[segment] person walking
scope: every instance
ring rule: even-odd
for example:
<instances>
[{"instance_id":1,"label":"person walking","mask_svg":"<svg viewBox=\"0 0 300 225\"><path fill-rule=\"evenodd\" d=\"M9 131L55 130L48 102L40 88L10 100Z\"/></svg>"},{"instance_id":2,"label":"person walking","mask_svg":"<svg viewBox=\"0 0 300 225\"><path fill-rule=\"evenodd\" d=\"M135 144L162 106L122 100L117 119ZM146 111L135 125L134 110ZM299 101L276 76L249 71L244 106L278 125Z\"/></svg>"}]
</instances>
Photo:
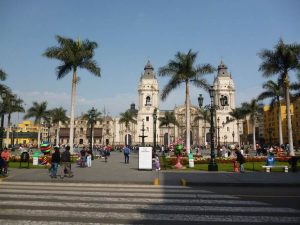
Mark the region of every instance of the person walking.
<instances>
[{"instance_id":1,"label":"person walking","mask_svg":"<svg viewBox=\"0 0 300 225\"><path fill-rule=\"evenodd\" d=\"M244 157L238 149L237 148L235 152L236 156L236 160L239 162L240 168L240 172L243 173L244 173L244 167L245 159Z\"/></svg>"},{"instance_id":2,"label":"person walking","mask_svg":"<svg viewBox=\"0 0 300 225\"><path fill-rule=\"evenodd\" d=\"M92 163L92 151L90 150L89 149L86 153L86 163L87 167L91 167Z\"/></svg>"},{"instance_id":3,"label":"person walking","mask_svg":"<svg viewBox=\"0 0 300 225\"><path fill-rule=\"evenodd\" d=\"M106 148L105 146L104 151L105 162L107 162L108 156L110 155L110 151L107 146Z\"/></svg>"},{"instance_id":4,"label":"person walking","mask_svg":"<svg viewBox=\"0 0 300 225\"><path fill-rule=\"evenodd\" d=\"M61 155L61 163L60 178L63 179L64 177L65 169L66 171L66 172L68 176L69 177L73 177L73 174L71 170L71 159L70 150L70 146L66 146L65 150Z\"/></svg>"},{"instance_id":5,"label":"person walking","mask_svg":"<svg viewBox=\"0 0 300 225\"><path fill-rule=\"evenodd\" d=\"M125 164L129 164L129 160L130 150L128 146L124 146L123 151L125 159Z\"/></svg>"},{"instance_id":6,"label":"person walking","mask_svg":"<svg viewBox=\"0 0 300 225\"><path fill-rule=\"evenodd\" d=\"M60 156L59 147L54 147L54 153L52 154L51 165L50 173L51 178L56 178L57 176L57 172L58 166L60 162L60 158L61 158Z\"/></svg>"},{"instance_id":7,"label":"person walking","mask_svg":"<svg viewBox=\"0 0 300 225\"><path fill-rule=\"evenodd\" d=\"M2 161L3 167L2 165L3 170L2 171L3 175L5 175L6 176L8 172L9 160L11 155L10 154L10 153L6 147L5 147L2 152L1 155Z\"/></svg>"},{"instance_id":8,"label":"person walking","mask_svg":"<svg viewBox=\"0 0 300 225\"><path fill-rule=\"evenodd\" d=\"M81 159L80 162L80 167L85 167L86 165L86 150L84 146L83 148L80 152Z\"/></svg>"}]
</instances>

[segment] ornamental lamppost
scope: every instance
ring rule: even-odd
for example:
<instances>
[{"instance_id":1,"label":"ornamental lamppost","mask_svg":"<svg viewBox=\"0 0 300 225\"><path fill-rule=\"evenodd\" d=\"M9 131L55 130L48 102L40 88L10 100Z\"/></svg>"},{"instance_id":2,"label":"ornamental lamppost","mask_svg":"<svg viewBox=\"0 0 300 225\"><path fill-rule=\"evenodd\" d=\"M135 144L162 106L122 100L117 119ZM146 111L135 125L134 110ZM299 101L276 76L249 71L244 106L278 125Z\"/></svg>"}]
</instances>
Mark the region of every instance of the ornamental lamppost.
<instances>
[{"instance_id":1,"label":"ornamental lamppost","mask_svg":"<svg viewBox=\"0 0 300 225\"><path fill-rule=\"evenodd\" d=\"M210 161L208 165L208 171L218 171L218 166L215 159L215 155L214 136L215 132L214 123L214 116L217 109L219 109L219 106L214 104L215 91L212 85L209 90L209 94L211 99L211 103L210 105L206 105L204 108L210 110L210 129L211 147L211 156ZM199 107L201 108L203 104L203 98L201 94L200 94L198 98ZM220 98L221 106L225 106L225 100L226 100L223 96Z\"/></svg>"},{"instance_id":2,"label":"ornamental lamppost","mask_svg":"<svg viewBox=\"0 0 300 225\"><path fill-rule=\"evenodd\" d=\"M155 153L156 150L156 130L157 114L157 108L155 108L153 114L153 149Z\"/></svg>"},{"instance_id":3,"label":"ornamental lamppost","mask_svg":"<svg viewBox=\"0 0 300 225\"><path fill-rule=\"evenodd\" d=\"M96 111L93 106L92 108L89 112L88 114L89 118L90 128L90 141L89 139L90 147L90 151L94 150L93 149L93 142L92 144L93 136L93 129L95 121L95 117Z\"/></svg>"},{"instance_id":4,"label":"ornamental lamppost","mask_svg":"<svg viewBox=\"0 0 300 225\"><path fill-rule=\"evenodd\" d=\"M218 116L217 120L217 124L218 134L218 147L220 147L220 126L219 125L220 119Z\"/></svg>"}]
</instances>

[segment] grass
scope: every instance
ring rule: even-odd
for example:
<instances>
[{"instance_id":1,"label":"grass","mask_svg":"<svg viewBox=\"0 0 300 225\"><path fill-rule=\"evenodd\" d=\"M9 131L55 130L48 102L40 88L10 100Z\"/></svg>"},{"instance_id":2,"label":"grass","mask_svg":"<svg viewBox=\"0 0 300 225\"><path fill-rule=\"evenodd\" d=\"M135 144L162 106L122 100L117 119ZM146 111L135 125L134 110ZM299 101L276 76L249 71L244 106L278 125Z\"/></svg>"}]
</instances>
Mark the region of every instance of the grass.
<instances>
[{"instance_id":1,"label":"grass","mask_svg":"<svg viewBox=\"0 0 300 225\"><path fill-rule=\"evenodd\" d=\"M248 162L244 164L245 171L252 171L263 172L266 170L261 166L265 165L265 162ZM230 172L234 172L234 168L233 163L218 163L218 171ZM170 165L166 157L162 157L160 158L161 168L164 170L170 170L174 169L172 165ZM188 168L188 166L186 170L192 171L190 170L208 171L208 163L205 163L201 164L196 164L195 163L194 168ZM287 163L289 162L276 162L275 165L286 166L291 166ZM281 168L276 168L272 169L272 172L283 172L283 169ZM300 166L298 166L298 170L300 170Z\"/></svg>"}]
</instances>

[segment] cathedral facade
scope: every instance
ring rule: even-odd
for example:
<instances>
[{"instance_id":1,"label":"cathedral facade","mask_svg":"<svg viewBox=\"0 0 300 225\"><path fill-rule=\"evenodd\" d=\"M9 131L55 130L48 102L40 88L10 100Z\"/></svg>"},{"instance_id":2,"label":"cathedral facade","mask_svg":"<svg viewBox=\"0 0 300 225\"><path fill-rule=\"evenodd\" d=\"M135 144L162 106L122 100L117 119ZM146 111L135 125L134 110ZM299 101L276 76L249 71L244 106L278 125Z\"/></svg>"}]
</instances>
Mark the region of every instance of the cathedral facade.
<instances>
[{"instance_id":1,"label":"cathedral facade","mask_svg":"<svg viewBox=\"0 0 300 225\"><path fill-rule=\"evenodd\" d=\"M185 105L176 106L172 109L164 109L160 104L160 88L153 67L149 61L144 68L144 72L141 74L137 90L138 96L138 102L137 106L133 103L129 109L135 116L136 123L130 123L126 128L125 124L119 122L120 118L113 118L108 116L104 116L101 121L97 121L94 127L93 134L93 143L96 145L141 145L143 136L145 145L153 145L154 141L154 134L156 134L156 143L159 145L167 145L179 139L185 140L186 136ZM220 107L216 111L214 119L215 125L215 137L216 145L239 143L239 137L243 128L239 128L236 121L230 122L230 117L229 113L235 108L235 86L231 74L228 73L227 66L221 61L216 75L213 84L215 92L214 103ZM190 105L190 113L191 117L190 124L190 145L204 145L209 144L210 134L209 136L210 125L209 121L205 120L200 113L199 106ZM80 116L75 119L74 136L74 145L88 145L91 132L87 122ZM58 128L60 134L59 141L60 145L69 143L69 124L58 127L53 127L51 133L52 141L56 143L55 135ZM159 118L164 116L166 112L173 112L179 125L169 124L169 127L164 126L160 127L160 123ZM221 97L225 98L227 104L223 107L219 106ZM153 114L155 110L157 114L157 119L155 123Z\"/></svg>"}]
</instances>

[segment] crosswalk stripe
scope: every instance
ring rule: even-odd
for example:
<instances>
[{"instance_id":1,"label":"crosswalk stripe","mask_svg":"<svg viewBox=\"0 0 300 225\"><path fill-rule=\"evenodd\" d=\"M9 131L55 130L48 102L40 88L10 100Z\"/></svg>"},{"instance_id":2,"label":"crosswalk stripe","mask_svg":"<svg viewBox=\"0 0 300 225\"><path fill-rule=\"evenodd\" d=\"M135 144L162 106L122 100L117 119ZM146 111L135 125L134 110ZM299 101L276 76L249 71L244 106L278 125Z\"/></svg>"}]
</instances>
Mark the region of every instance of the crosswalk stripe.
<instances>
[{"instance_id":1,"label":"crosswalk stripe","mask_svg":"<svg viewBox=\"0 0 300 225\"><path fill-rule=\"evenodd\" d=\"M240 205L270 205L267 203L259 202L255 201L233 200L228 199L224 200L206 199L169 199L161 198L163 199L145 198L136 198L108 197L95 198L95 197L76 196L76 201L95 202L119 202L142 203L147 203L156 204L167 203L172 204L170 203L193 204L211 204ZM52 195L54 196L40 195L34 195L14 194L0 193L0 197L5 198L17 199L19 198L23 199L25 198L45 200L49 199L51 201L57 200L58 201L62 200L65 201L70 201L70 196L58 196Z\"/></svg>"},{"instance_id":2,"label":"crosswalk stripe","mask_svg":"<svg viewBox=\"0 0 300 225\"><path fill-rule=\"evenodd\" d=\"M118 185L79 183L63 183L41 182L36 183L24 182L4 182L0 183L0 224L11 225L21 224L24 225L55 225L60 224L69 225L73 224L77 225L87 224L91 225L102 224L106 225L113 224L146 224L150 222L154 224L175 222L180 223L200 223L225 222L238 224L246 222L271 224L275 223L279 224L288 223L300 224L299 210L290 208L276 207L264 202L256 201L244 200L237 196L218 194L209 191L193 188L171 187L143 185Z\"/></svg>"},{"instance_id":3,"label":"crosswalk stripe","mask_svg":"<svg viewBox=\"0 0 300 225\"><path fill-rule=\"evenodd\" d=\"M126 192L135 192L133 193L141 192L145 192L150 193L148 192L161 193L191 193L196 194L201 193L205 193L209 194L213 193L211 191L196 189L174 189L154 188L153 190L153 186L146 188L128 188L130 187L125 188L117 187L119 188L105 187L87 187L89 186L77 187L69 186L67 187L69 191L83 191L81 190L88 191L103 191L118 192L126 190ZM0 190L3 189L12 189L31 190L38 187L37 186L25 185L1 184L3 185L0 185ZM41 186L43 185L38 186L39 190L65 190L66 186L50 186L51 184L47 185L49 186Z\"/></svg>"},{"instance_id":4,"label":"crosswalk stripe","mask_svg":"<svg viewBox=\"0 0 300 225\"><path fill-rule=\"evenodd\" d=\"M129 213L125 212L121 213L113 212L109 212L77 211L71 211L47 210L18 209L3 209L0 211L0 215L21 216L31 217L33 218L37 216L40 217L45 217L49 218L51 214L55 219L60 218L77 218L102 219L109 219L128 220L132 221L138 220L165 221L206 222L240 222L250 221L253 223L263 222L266 223L300 223L300 217L280 216L282 217L274 216L249 216L227 215L204 215L182 214L140 213L139 212L133 213Z\"/></svg>"},{"instance_id":5,"label":"crosswalk stripe","mask_svg":"<svg viewBox=\"0 0 300 225\"><path fill-rule=\"evenodd\" d=\"M13 193L34 194L49 194L70 195L77 195L96 196L101 197L101 196L128 197L141 197L145 196L145 193L129 193L123 190L122 192L100 192L92 191L94 192L80 191L71 191L67 190L63 191L50 190L52 191L46 190L25 190L27 191L16 189L0 189L0 193ZM208 194L179 194L159 193L146 193L147 197L157 197L162 198L160 197L169 198L195 198L197 197L202 198L206 198L227 199L238 199L238 197L226 195Z\"/></svg>"},{"instance_id":6,"label":"crosswalk stripe","mask_svg":"<svg viewBox=\"0 0 300 225\"><path fill-rule=\"evenodd\" d=\"M134 204L120 204L112 203L114 204L104 203L92 203L64 202L32 201L16 201L14 200L10 201L6 201L4 200L0 202L0 206L6 207L15 206L26 206L26 208L34 206L35 207L46 207L51 208L56 207L70 209L68 208L97 209L111 209L118 210L116 209L139 210L166 211L185 211L192 212L190 211L201 212L216 212L220 211L225 212L237 212L260 213L299 213L300 211L295 209L287 208L260 207L257 206L253 207L236 207L214 206L194 206L184 205L186 206L178 205L161 205L163 204L156 205Z\"/></svg>"}]
</instances>

